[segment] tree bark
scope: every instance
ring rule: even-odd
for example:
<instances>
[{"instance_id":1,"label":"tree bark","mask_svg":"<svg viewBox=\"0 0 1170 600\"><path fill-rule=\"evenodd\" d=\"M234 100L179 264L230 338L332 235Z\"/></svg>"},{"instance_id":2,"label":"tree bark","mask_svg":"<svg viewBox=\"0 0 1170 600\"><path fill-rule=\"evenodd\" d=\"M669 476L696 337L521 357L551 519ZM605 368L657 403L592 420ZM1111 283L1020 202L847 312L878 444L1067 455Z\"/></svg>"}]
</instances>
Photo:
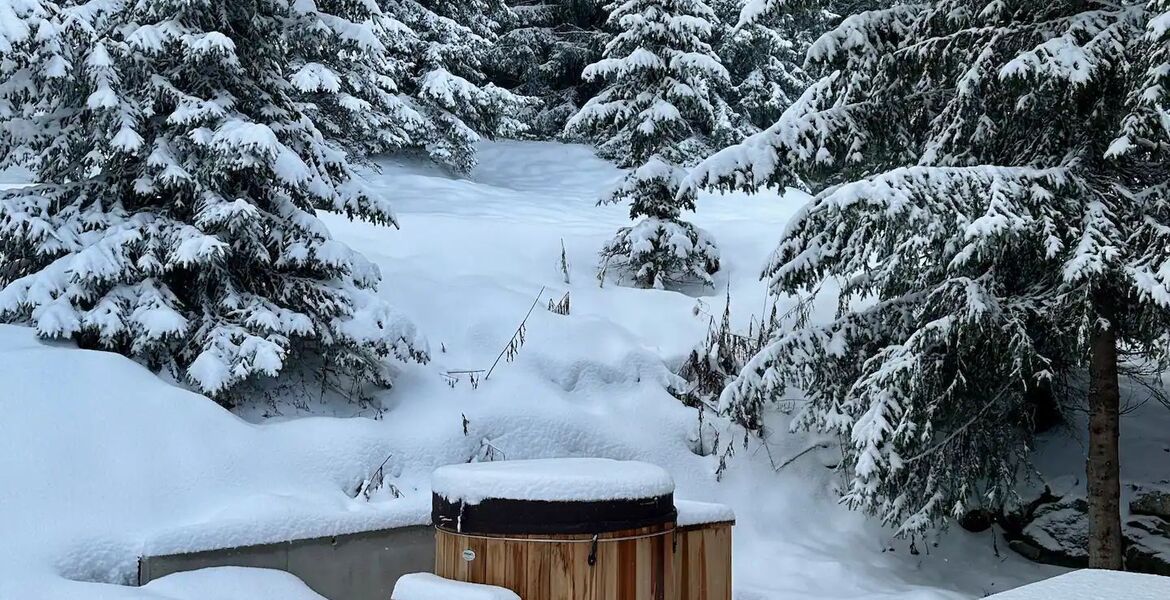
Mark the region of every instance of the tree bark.
<instances>
[{"instance_id":1,"label":"tree bark","mask_svg":"<svg viewBox=\"0 0 1170 600\"><path fill-rule=\"evenodd\" d=\"M1089 442L1087 466L1087 479L1089 514L1089 567L1119 570L1123 568L1120 499L1119 454L1118 446L1120 398L1115 325L1110 321L1107 326L1098 326L1091 341L1089 404ZM1111 318L1108 300L1098 303L1103 321Z\"/></svg>"}]
</instances>

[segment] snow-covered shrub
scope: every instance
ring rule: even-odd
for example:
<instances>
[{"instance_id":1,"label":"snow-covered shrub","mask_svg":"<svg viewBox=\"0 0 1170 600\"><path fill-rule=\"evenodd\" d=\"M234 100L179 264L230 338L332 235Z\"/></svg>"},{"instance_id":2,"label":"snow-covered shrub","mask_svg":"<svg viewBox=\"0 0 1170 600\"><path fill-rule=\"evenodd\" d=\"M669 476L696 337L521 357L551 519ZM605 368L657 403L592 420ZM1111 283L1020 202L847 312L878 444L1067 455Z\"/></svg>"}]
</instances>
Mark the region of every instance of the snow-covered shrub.
<instances>
[{"instance_id":1,"label":"snow-covered shrub","mask_svg":"<svg viewBox=\"0 0 1170 600\"><path fill-rule=\"evenodd\" d=\"M597 143L600 154L634 170L601 203L631 201L631 218L646 218L631 228L624 228L602 251L604 269L617 265L641 286L658 286L693 280L710 284L710 275L718 269L718 256L711 238L679 218L682 210L694 210L694 192L679 192L685 165L711 152L710 140L722 128L730 127L728 116L730 110L718 92L727 84L727 73L707 41L712 33L713 11L700 0L633 0L613 5L610 20L620 30L606 46L603 59L584 69L585 78L605 80L606 87L567 122L567 132L585 135Z\"/></svg>"},{"instance_id":2,"label":"snow-covered shrub","mask_svg":"<svg viewBox=\"0 0 1170 600\"><path fill-rule=\"evenodd\" d=\"M687 406L715 409L720 394L741 372L745 364L765 347L779 328L781 321L774 303L769 314L751 320L747 331L737 331L731 326L730 295L728 291L723 312L718 322L711 316L707 333L701 345L693 350L679 371L679 375L688 382L688 389L680 397ZM763 427L760 412L756 411L736 417L735 421L751 432L761 432Z\"/></svg>"},{"instance_id":3,"label":"snow-covered shrub","mask_svg":"<svg viewBox=\"0 0 1170 600\"><path fill-rule=\"evenodd\" d=\"M814 294L827 278L841 284L840 312L829 323L804 323L775 337L721 396L722 410L739 416L794 389L807 395L797 426L841 435L845 452L845 503L877 514L904 534L917 533L974 504L997 506L1007 499L1031 445L1033 389L1088 369L1092 428L1089 491L1099 535L1089 544L1101 567L1119 560L1116 441L1119 349L1166 366L1170 314L1170 173L1166 86L1170 65L1170 6L1136 0L1106 5L996 1L979 7L955 0L921 3L901 3L851 16L812 45L809 57L823 75L771 128L711 157L693 173L693 183L738 188L785 185L833 172L850 182L823 189L789 226L764 272L775 294Z\"/></svg>"},{"instance_id":4,"label":"snow-covered shrub","mask_svg":"<svg viewBox=\"0 0 1170 600\"><path fill-rule=\"evenodd\" d=\"M373 293L381 278L375 265L333 238L313 211L320 207L384 225L396 223L387 199L368 192L351 168L343 147L383 127L386 113L368 108L376 102L390 106L386 90L369 87L384 59L374 28L380 16L370 3L263 0L251 3L175 0L89 2L24 0L0 3L0 166L27 165L41 184L0 195L0 253L10 266L0 292L0 318L32 324L42 337L72 337L85 346L121 352L157 368L170 368L205 393L218 394L255 376L275 376L303 354L312 354L351 377L388 385L387 357L426 359L412 325Z\"/></svg>"}]
</instances>

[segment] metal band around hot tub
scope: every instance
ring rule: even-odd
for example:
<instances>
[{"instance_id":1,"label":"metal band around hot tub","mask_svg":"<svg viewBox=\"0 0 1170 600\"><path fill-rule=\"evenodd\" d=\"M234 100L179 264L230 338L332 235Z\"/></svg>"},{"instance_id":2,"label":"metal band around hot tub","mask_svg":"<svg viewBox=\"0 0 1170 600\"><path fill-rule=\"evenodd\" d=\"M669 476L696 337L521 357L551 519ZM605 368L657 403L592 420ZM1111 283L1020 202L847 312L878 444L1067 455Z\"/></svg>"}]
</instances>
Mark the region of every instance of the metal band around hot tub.
<instances>
[{"instance_id":1,"label":"metal band around hot tub","mask_svg":"<svg viewBox=\"0 0 1170 600\"><path fill-rule=\"evenodd\" d=\"M663 536L674 533L678 527L672 527L666 530L630 536L606 538L602 539L599 534L593 534L590 539L524 538L513 538L505 536L497 536L481 534L469 534L452 530L436 525L435 529L457 537L486 540L522 543L589 543L591 547L587 561L590 567L596 566L598 544L602 542L614 542L631 541ZM677 539L673 548L677 551Z\"/></svg>"},{"instance_id":2,"label":"metal band around hot tub","mask_svg":"<svg viewBox=\"0 0 1170 600\"><path fill-rule=\"evenodd\" d=\"M545 538L515 538L504 536L465 533L438 526L434 526L438 530L459 537L488 540L531 543L594 543L628 541L663 536L677 531L676 527L661 531L638 535L609 538L600 538L598 533L589 539L567 539Z\"/></svg>"}]
</instances>

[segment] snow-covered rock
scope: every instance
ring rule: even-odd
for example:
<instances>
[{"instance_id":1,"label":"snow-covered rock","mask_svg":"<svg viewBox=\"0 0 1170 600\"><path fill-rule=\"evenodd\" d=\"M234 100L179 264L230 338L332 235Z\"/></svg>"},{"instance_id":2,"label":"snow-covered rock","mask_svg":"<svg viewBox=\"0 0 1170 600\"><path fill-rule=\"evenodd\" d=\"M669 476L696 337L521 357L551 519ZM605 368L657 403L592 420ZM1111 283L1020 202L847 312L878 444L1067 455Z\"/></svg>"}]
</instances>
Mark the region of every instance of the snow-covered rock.
<instances>
[{"instance_id":1,"label":"snow-covered rock","mask_svg":"<svg viewBox=\"0 0 1170 600\"><path fill-rule=\"evenodd\" d=\"M1133 485L1133 495L1129 503L1130 513L1137 515L1146 515L1158 517L1162 519L1170 519L1170 480L1155 483Z\"/></svg>"},{"instance_id":2,"label":"snow-covered rock","mask_svg":"<svg viewBox=\"0 0 1170 600\"><path fill-rule=\"evenodd\" d=\"M1126 543L1125 562L1127 570L1170 576L1170 522L1157 517L1145 515L1136 515L1126 521L1123 531Z\"/></svg>"},{"instance_id":3,"label":"snow-covered rock","mask_svg":"<svg viewBox=\"0 0 1170 600\"><path fill-rule=\"evenodd\" d=\"M1055 502L1039 506L1034 513L1032 521L1023 529L1020 539L1012 540L1009 545L1014 550L1034 561L1069 567L1082 567L1087 565L1088 520L1087 516L1088 504L1084 497L1077 495L1070 495Z\"/></svg>"},{"instance_id":4,"label":"snow-covered rock","mask_svg":"<svg viewBox=\"0 0 1170 600\"><path fill-rule=\"evenodd\" d=\"M1088 503L1082 493L1076 491L1056 501L1040 504L1033 512L1027 525L1009 541L1009 547L1033 561L1060 566L1079 568L1088 565ZM1160 511L1161 492L1147 488L1135 495L1130 505L1133 514L1122 527L1126 545L1125 558L1127 570L1162 575L1170 575L1170 522L1149 512Z\"/></svg>"}]
</instances>

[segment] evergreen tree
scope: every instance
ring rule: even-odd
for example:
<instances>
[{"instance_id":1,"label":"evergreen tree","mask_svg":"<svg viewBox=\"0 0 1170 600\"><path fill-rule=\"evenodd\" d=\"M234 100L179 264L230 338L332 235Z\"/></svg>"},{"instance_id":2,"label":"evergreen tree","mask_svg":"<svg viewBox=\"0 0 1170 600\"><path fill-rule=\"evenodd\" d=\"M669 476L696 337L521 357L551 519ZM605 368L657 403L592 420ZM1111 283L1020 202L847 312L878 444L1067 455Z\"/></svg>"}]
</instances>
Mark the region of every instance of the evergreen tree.
<instances>
[{"instance_id":1,"label":"evergreen tree","mask_svg":"<svg viewBox=\"0 0 1170 600\"><path fill-rule=\"evenodd\" d=\"M603 269L616 268L631 275L637 285L659 287L691 281L711 283L710 275L718 270L718 253L712 239L703 231L680 219L683 210L694 210L694 192L679 192L686 171L684 166L711 150L711 139L730 126L729 110L719 91L727 82L727 73L706 40L711 36L714 13L700 0L630 0L614 6L609 21L620 30L606 46L603 59L585 68L584 77L604 79L607 86L586 104L567 124L567 130L588 135L596 142L601 155L633 169L601 203L631 202L631 218L643 218L632 227L623 228L602 250Z\"/></svg>"},{"instance_id":2,"label":"evergreen tree","mask_svg":"<svg viewBox=\"0 0 1170 600\"><path fill-rule=\"evenodd\" d=\"M1031 445L1032 389L1088 375L1089 423L1090 566L1116 568L1122 563L1118 497L1118 372L1128 367L1119 352L1166 368L1170 309L1170 127L1168 95L1170 3L1130 0L1109 4L936 0L924 3L903 3L851 16L813 45L808 56L825 73L772 128L712 157L695 171L691 183L744 189L819 180L836 171L847 182L823 189L789 226L764 272L775 294L815 293L827 279L840 284L840 313L827 324L800 323L795 330L777 336L722 394L722 407L744 423L791 387L808 395L796 426L840 434L844 448L845 502L881 516L904 534L915 534L974 504L1001 505L1009 496Z\"/></svg>"},{"instance_id":3,"label":"evergreen tree","mask_svg":"<svg viewBox=\"0 0 1170 600\"><path fill-rule=\"evenodd\" d=\"M485 64L493 50L502 21L512 15L502 0L383 0L383 9L409 31L410 43L405 44L403 60L411 64L413 77L407 90L417 110L425 116L430 128L428 136L417 143L435 161L463 174L475 166L475 143L483 137L510 136L524 131L526 127L519 117L527 100L489 82L484 72Z\"/></svg>"},{"instance_id":4,"label":"evergreen tree","mask_svg":"<svg viewBox=\"0 0 1170 600\"><path fill-rule=\"evenodd\" d=\"M0 195L0 251L6 263L0 294L0 318L32 324L43 338L75 338L81 345L120 352L157 368L171 368L205 393L218 394L252 377L277 375L297 359L313 356L354 379L389 384L386 357L426 359L412 326L372 293L381 278L376 267L331 236L313 209L322 208L383 224L395 224L388 201L367 191L348 163L344 146L359 139L343 133L381 131L389 113L366 108L393 104L377 73L385 57L375 29L381 16L370 3L341 0L258 0L249 3L214 0L3 0L0 10L0 166L29 166L40 184Z\"/></svg>"},{"instance_id":5,"label":"evergreen tree","mask_svg":"<svg viewBox=\"0 0 1170 600\"><path fill-rule=\"evenodd\" d=\"M545 138L561 135L566 123L599 88L596 82L584 81L581 76L584 68L600 59L602 50L609 37L604 28L608 15L601 0L512 0L512 10L516 15L515 26L504 34L496 44L490 64L492 80L518 93L539 100L531 105L525 119L530 125L527 134Z\"/></svg>"},{"instance_id":6,"label":"evergreen tree","mask_svg":"<svg viewBox=\"0 0 1170 600\"><path fill-rule=\"evenodd\" d=\"M314 0L318 10L298 14L298 25L288 28L287 53L292 85L300 92L300 106L322 132L339 143L354 156L384 153L414 146L432 135L433 128L408 100L400 95L404 82L409 81L411 64L406 58L413 47L413 33L396 19L381 12L376 6L351 0ZM366 53L364 60L352 60L351 53Z\"/></svg>"},{"instance_id":7,"label":"evergreen tree","mask_svg":"<svg viewBox=\"0 0 1170 600\"><path fill-rule=\"evenodd\" d=\"M812 81L802 68L807 49L818 35L828 29L824 11L806 3L772 0L714 0L713 6L721 21L715 45L717 54L729 72L732 85L728 100L739 117L738 128L745 136L769 127ZM739 138L728 143L738 143Z\"/></svg>"}]
</instances>

